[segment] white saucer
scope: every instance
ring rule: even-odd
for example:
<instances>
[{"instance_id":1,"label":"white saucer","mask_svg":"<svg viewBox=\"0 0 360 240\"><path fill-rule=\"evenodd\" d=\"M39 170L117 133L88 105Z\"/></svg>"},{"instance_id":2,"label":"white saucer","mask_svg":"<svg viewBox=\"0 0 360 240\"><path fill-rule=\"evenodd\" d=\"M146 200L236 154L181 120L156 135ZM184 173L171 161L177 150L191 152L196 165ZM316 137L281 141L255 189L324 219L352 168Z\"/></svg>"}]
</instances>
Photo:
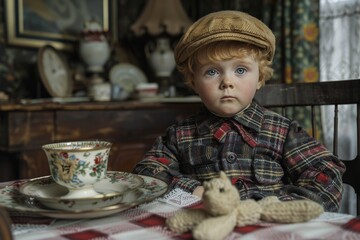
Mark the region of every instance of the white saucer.
<instances>
[{"instance_id":1,"label":"white saucer","mask_svg":"<svg viewBox=\"0 0 360 240\"><path fill-rule=\"evenodd\" d=\"M34 198L30 198L25 196L19 192L19 186L29 181L17 181L5 187L0 189L0 206L8 209L10 213L14 211L39 215L53 218L66 219L72 219L95 218L102 217L121 212L130 208L155 199L166 193L168 189L168 185L164 182L155 178L146 176L139 176L143 178L145 183L142 187L138 188L133 191L128 191L120 203L106 207L99 208L95 207L90 210L77 210L73 209L69 211L49 209L40 204L39 201Z\"/></svg>"},{"instance_id":2,"label":"white saucer","mask_svg":"<svg viewBox=\"0 0 360 240\"><path fill-rule=\"evenodd\" d=\"M80 198L61 198L68 193L68 189L56 183L51 176L49 176L32 179L27 182L20 185L19 191L27 197L31 197L36 199L45 206L49 208L68 211L71 210L89 210L95 208L101 208L116 204L122 201L127 191L136 189L144 184L144 180L140 176L125 172L108 172L106 178L96 183L94 186L95 191L99 193L99 194L92 197Z\"/></svg>"}]
</instances>

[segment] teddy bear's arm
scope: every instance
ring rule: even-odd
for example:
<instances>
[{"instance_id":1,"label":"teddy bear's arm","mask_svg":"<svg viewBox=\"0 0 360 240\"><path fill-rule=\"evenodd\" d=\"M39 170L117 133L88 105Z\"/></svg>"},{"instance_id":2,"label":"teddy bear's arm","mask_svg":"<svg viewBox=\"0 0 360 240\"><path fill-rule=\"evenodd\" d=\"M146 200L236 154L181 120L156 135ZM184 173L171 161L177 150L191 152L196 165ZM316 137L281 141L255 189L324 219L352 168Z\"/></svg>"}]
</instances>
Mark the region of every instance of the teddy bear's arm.
<instances>
[{"instance_id":1,"label":"teddy bear's arm","mask_svg":"<svg viewBox=\"0 0 360 240\"><path fill-rule=\"evenodd\" d=\"M262 209L261 205L253 199L249 199L247 200L243 200L238 206L235 211L236 212L237 222L236 226L243 226L252 224L256 223L260 220L260 216Z\"/></svg>"},{"instance_id":2,"label":"teddy bear's arm","mask_svg":"<svg viewBox=\"0 0 360 240\"><path fill-rule=\"evenodd\" d=\"M313 201L309 200L294 200L290 201L283 201L271 203L267 204L263 209L261 215L261 219L265 221L277 222L282 223L291 223L304 222L312 219L317 217L324 212L323 206Z\"/></svg>"},{"instance_id":3,"label":"teddy bear's arm","mask_svg":"<svg viewBox=\"0 0 360 240\"><path fill-rule=\"evenodd\" d=\"M175 213L173 216L169 217L166 221L166 226L172 231L178 233L183 233L193 229L193 228L205 219L209 217L209 214L203 209L186 209Z\"/></svg>"},{"instance_id":4,"label":"teddy bear's arm","mask_svg":"<svg viewBox=\"0 0 360 240\"><path fill-rule=\"evenodd\" d=\"M261 206L264 207L266 207L267 204L271 204L276 202L280 202L279 198L276 196L268 196L256 202Z\"/></svg>"}]
</instances>

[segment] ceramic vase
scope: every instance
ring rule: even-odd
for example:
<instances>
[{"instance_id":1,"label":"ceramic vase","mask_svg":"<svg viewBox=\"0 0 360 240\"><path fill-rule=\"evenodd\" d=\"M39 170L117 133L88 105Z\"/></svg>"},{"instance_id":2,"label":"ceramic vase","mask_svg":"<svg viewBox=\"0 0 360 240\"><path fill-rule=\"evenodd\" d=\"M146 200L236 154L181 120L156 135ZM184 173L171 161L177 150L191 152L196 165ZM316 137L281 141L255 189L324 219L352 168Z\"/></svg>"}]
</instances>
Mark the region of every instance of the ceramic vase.
<instances>
[{"instance_id":1,"label":"ceramic vase","mask_svg":"<svg viewBox=\"0 0 360 240\"><path fill-rule=\"evenodd\" d=\"M156 76L161 77L167 77L171 76L172 72L175 68L176 62L175 64L174 53L170 44L170 40L166 38L160 38L156 40L155 45L152 43L147 44L145 47L145 51L149 62L154 71Z\"/></svg>"},{"instance_id":2,"label":"ceramic vase","mask_svg":"<svg viewBox=\"0 0 360 240\"><path fill-rule=\"evenodd\" d=\"M88 72L103 72L103 67L109 58L110 56L110 47L108 41L106 37L106 33L96 21L90 21L86 23L85 22L85 26L82 32L79 47L79 53L82 59L86 63Z\"/></svg>"},{"instance_id":3,"label":"ceramic vase","mask_svg":"<svg viewBox=\"0 0 360 240\"><path fill-rule=\"evenodd\" d=\"M87 70L90 72L102 72L104 64L106 63L109 58L110 54L110 50L109 45L106 41L99 42L97 41L81 41L80 46L80 54L83 60L87 65Z\"/></svg>"}]
</instances>

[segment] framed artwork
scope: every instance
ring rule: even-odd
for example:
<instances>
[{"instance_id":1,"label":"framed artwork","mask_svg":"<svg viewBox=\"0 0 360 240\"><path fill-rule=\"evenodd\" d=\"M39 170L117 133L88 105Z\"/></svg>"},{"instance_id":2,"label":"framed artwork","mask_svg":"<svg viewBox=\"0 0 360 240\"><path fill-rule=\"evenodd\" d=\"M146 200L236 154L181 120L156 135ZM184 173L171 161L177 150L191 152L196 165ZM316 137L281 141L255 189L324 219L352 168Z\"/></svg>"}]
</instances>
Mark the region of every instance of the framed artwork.
<instances>
[{"instance_id":1,"label":"framed artwork","mask_svg":"<svg viewBox=\"0 0 360 240\"><path fill-rule=\"evenodd\" d=\"M15 45L25 47L33 47L38 48L46 44L50 44L56 48L62 50L71 50L77 43L85 22L94 19L100 23L105 31L111 31L111 38L116 37L116 13L115 0L4 0L5 4L7 38L9 45Z\"/></svg>"}]
</instances>

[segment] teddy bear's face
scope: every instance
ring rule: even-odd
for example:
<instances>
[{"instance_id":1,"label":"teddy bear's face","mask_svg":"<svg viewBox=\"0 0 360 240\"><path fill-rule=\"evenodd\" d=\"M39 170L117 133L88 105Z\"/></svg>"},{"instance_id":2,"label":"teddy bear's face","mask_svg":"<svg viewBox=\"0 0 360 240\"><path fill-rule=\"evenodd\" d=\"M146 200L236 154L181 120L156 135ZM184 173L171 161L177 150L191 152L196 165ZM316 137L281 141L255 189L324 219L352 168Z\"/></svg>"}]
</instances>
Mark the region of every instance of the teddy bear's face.
<instances>
[{"instance_id":1,"label":"teddy bear's face","mask_svg":"<svg viewBox=\"0 0 360 240\"><path fill-rule=\"evenodd\" d=\"M211 215L216 216L227 214L231 212L236 208L240 201L240 197L238 191L231 183L223 171L220 175L220 178L215 178L203 183L204 189L203 200L204 206Z\"/></svg>"}]
</instances>

